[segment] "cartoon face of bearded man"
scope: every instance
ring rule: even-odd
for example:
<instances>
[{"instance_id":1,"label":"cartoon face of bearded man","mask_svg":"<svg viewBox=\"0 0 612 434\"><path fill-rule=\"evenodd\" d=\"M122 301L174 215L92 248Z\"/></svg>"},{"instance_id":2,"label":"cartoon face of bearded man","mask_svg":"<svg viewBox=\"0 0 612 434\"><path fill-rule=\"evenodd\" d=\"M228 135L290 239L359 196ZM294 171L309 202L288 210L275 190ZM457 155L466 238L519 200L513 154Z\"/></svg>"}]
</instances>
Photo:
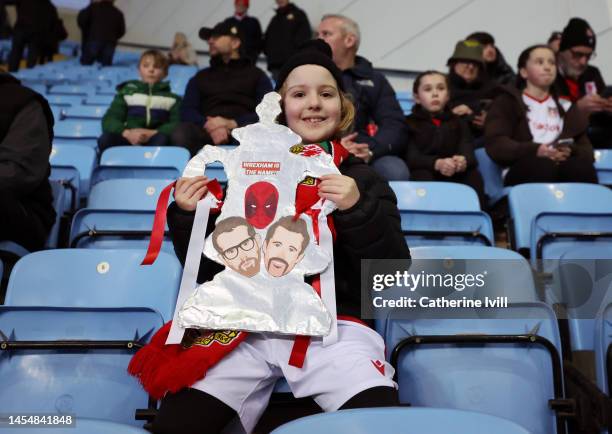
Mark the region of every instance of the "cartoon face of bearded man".
<instances>
[{"instance_id":1,"label":"cartoon face of bearded man","mask_svg":"<svg viewBox=\"0 0 612 434\"><path fill-rule=\"evenodd\" d=\"M268 230L264 244L264 262L268 273L274 277L280 277L285 275L292 271L296 264L303 258L305 249L309 243L310 239L305 221L301 219L295 220L290 216L281 218L271 226Z\"/></svg>"},{"instance_id":2,"label":"cartoon face of bearded man","mask_svg":"<svg viewBox=\"0 0 612 434\"><path fill-rule=\"evenodd\" d=\"M260 269L261 250L261 240L247 220L241 217L230 217L217 223L216 227L212 235L212 243L227 267L246 277L252 277L259 273Z\"/></svg>"}]
</instances>

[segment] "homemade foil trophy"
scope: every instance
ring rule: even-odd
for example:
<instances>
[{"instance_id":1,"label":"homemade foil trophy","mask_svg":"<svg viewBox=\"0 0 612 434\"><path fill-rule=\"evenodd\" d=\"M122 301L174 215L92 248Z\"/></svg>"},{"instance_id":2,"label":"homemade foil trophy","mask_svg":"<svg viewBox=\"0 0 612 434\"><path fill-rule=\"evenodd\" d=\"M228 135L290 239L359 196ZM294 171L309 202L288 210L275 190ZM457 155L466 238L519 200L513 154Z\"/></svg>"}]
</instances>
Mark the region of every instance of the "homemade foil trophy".
<instances>
[{"instance_id":1,"label":"homemade foil trophy","mask_svg":"<svg viewBox=\"0 0 612 434\"><path fill-rule=\"evenodd\" d=\"M189 177L204 175L208 164L219 161L223 164L228 180L225 199L220 185L215 179L207 183L208 193L198 202L173 320L164 325L132 359L127 370L138 379L153 398L188 387L205 376L208 369L236 348L251 332L295 335L294 344L288 364L299 368L303 366L305 354L311 338L320 338L324 346L337 342L337 324L333 256L333 221L330 215L336 204L318 197L317 178L327 174L339 174L338 166L348 154L339 142L329 144L331 156L318 144L302 145L300 136L275 121L281 112L279 93L267 93L257 108L259 123L233 130L232 134L241 144L234 150L226 150L221 147L205 146L188 164L182 176ZM143 265L152 265L160 251L165 228L167 203L175 183L171 183L160 193L150 243ZM210 281L199 285L196 281L202 254L226 267ZM210 214L219 212L213 232L205 237ZM310 275L310 285L303 278Z\"/></svg>"}]
</instances>

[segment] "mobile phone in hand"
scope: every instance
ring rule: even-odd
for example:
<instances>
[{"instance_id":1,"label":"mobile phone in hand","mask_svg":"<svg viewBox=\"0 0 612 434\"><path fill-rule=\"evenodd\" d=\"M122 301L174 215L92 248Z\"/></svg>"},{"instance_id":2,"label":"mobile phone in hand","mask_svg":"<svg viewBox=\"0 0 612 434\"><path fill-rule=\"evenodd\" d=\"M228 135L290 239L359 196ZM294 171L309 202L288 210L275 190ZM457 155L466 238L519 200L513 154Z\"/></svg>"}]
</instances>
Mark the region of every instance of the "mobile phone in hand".
<instances>
[{"instance_id":1,"label":"mobile phone in hand","mask_svg":"<svg viewBox=\"0 0 612 434\"><path fill-rule=\"evenodd\" d=\"M574 139L572 138L566 138L564 139L560 139L552 143L552 146L556 148L563 147L572 147L570 146L574 145Z\"/></svg>"}]
</instances>

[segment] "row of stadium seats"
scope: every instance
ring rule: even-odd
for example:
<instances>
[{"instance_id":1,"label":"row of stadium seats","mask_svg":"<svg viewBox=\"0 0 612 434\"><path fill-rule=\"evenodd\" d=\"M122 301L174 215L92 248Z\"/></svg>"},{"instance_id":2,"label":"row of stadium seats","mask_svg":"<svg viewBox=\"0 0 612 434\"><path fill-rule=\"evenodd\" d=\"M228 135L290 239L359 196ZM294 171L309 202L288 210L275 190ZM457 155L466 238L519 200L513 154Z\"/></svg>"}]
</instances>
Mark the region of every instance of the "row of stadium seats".
<instances>
[{"instance_id":1,"label":"row of stadium seats","mask_svg":"<svg viewBox=\"0 0 612 434\"><path fill-rule=\"evenodd\" d=\"M133 351L143 344L172 314L181 276L181 267L174 256L162 252L154 266L141 267L143 250L59 249L30 254L19 261L11 274L5 305L0 308L0 329L5 350L12 356L0 358L0 373L11 380L0 393L0 406L8 413L26 405L33 412L61 412L133 424L134 410L147 407L147 397L135 380L127 376L125 368ZM493 264L501 258L510 258L523 269L523 277L514 266L515 280L501 276L507 287L501 291L496 287L486 294L507 294L519 287L526 299L504 308L488 308L477 318L453 318L448 311L432 316L431 310L413 310L410 318L401 310L389 310L378 324L388 349L388 357L396 369L401 402L420 407L448 408L475 411L509 419L535 434L566 432L561 414L567 410L562 375L562 338L554 312L549 305L532 299L536 293L527 262L510 251L491 247L465 246L413 247L413 263L418 267L419 260L444 257L460 268L464 259L487 259ZM593 321L597 325L594 337L598 386L609 394L610 366L605 356L612 343L612 305L608 305ZM32 371L45 372L44 378L37 378L32 387ZM505 263L490 271L508 274Z\"/></svg>"}]
</instances>

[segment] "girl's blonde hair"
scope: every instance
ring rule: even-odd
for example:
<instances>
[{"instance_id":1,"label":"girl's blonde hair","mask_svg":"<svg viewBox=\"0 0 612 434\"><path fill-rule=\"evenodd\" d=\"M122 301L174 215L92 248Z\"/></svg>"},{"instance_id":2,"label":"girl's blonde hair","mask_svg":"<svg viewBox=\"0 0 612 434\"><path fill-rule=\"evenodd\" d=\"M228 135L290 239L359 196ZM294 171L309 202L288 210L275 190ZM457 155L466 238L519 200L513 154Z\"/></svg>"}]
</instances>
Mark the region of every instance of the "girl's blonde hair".
<instances>
[{"instance_id":1,"label":"girl's blonde hair","mask_svg":"<svg viewBox=\"0 0 612 434\"><path fill-rule=\"evenodd\" d=\"M339 139L350 133L352 129L356 111L352 99L351 95L338 89L341 105L341 115L339 124L334 135L334 136L329 139ZM283 125L287 125L284 110L284 101L287 91L286 81L278 91L281 96L281 107L283 108L283 112L279 116L278 121Z\"/></svg>"}]
</instances>

